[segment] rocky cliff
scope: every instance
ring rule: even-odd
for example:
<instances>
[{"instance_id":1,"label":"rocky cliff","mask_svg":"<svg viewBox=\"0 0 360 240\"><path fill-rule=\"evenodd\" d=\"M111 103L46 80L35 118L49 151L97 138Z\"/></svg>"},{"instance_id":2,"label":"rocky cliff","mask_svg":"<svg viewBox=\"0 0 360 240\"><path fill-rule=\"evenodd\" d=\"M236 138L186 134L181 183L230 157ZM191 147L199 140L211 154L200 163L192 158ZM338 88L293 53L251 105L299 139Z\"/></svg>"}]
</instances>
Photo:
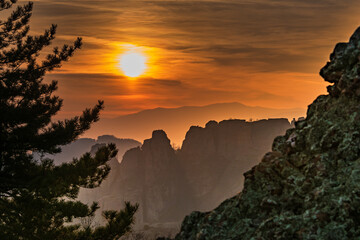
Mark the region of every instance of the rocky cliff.
<instances>
[{"instance_id":1,"label":"rocky cliff","mask_svg":"<svg viewBox=\"0 0 360 240\"><path fill-rule=\"evenodd\" d=\"M183 221L180 233L176 236L176 240L207 239L345 239L360 239L360 111L360 27L353 35L348 43L338 43L330 56L330 60L320 72L321 77L332 84L328 87L328 95L321 95L309 106L306 119L296 122L295 128L288 130L284 136L277 137L273 142L272 151L266 154L260 163L244 174L245 182L243 192L225 201L213 211L207 212L194 212Z\"/></svg>"},{"instance_id":2,"label":"rocky cliff","mask_svg":"<svg viewBox=\"0 0 360 240\"><path fill-rule=\"evenodd\" d=\"M191 127L187 133L181 149L174 150L165 132L161 130L154 131L151 138L144 141L141 147L134 148L126 152L120 164L114 164L109 175L100 188L88 190L81 190L80 199L87 202L98 201L102 210L111 209L119 209L125 200L141 204L136 216L137 228L146 225L163 224L163 226L177 226L186 214L194 210L209 210L213 208L226 198L235 194L241 190L243 181L242 173L250 169L252 165L256 164L261 155L270 150L272 139L279 134L284 134L290 125L287 119L271 119L252 122L247 122L243 120L228 120L220 122L211 121L204 127ZM97 216L95 220L101 222L101 217Z\"/></svg>"},{"instance_id":3,"label":"rocky cliff","mask_svg":"<svg viewBox=\"0 0 360 240\"><path fill-rule=\"evenodd\" d=\"M197 127L192 127L187 133L181 149L178 154L181 160L180 162L184 171L185 178L191 190L194 200L191 208L202 211L212 209L225 199L232 196L240 191L243 185L243 177L241 173L251 168L263 154L270 150L272 139L277 135L286 131L290 126L287 119L271 119L252 122L247 122L243 120L228 120L218 123L212 120L206 124L205 128Z\"/></svg>"},{"instance_id":4,"label":"rocky cliff","mask_svg":"<svg viewBox=\"0 0 360 240\"><path fill-rule=\"evenodd\" d=\"M174 150L170 145L170 141L164 131L158 130L153 132L151 139L145 140L141 148L132 149L125 154L120 169L122 181L116 186L121 192L124 199L140 203L140 208L138 217L142 218L143 223L149 223L170 222L177 221L181 217L184 203L184 199L181 194L186 194L183 181L181 167ZM134 189L141 189L135 197L133 194ZM123 186L128 185L128 183L134 184L125 188Z\"/></svg>"},{"instance_id":5,"label":"rocky cliff","mask_svg":"<svg viewBox=\"0 0 360 240\"><path fill-rule=\"evenodd\" d=\"M183 216L180 211L184 209L182 206L182 197L178 195L180 192L185 193L184 186L179 164L174 150L171 146L165 132L161 130L153 131L151 139L145 140L141 147L131 149L125 153L123 159L120 164L116 164L113 159L110 162L112 169L107 179L102 183L101 187L94 189L81 189L79 199L88 203L95 201L99 202L101 208L94 221L101 224L102 221L100 213L102 210L119 209L123 207L124 201L129 201L140 205L136 218L137 227L141 227L146 223L153 223L179 221Z\"/></svg>"}]
</instances>

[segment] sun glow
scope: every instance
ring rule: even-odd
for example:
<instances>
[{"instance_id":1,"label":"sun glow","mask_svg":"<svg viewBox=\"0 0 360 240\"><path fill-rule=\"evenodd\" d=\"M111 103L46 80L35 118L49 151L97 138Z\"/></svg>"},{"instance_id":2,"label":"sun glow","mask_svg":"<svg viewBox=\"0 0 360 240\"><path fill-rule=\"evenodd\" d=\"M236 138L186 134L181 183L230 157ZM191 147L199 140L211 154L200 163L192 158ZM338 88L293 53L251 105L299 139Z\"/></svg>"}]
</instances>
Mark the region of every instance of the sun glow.
<instances>
[{"instance_id":1,"label":"sun glow","mask_svg":"<svg viewBox=\"0 0 360 240\"><path fill-rule=\"evenodd\" d=\"M124 74L125 75L129 77L137 77L143 74L147 68L147 59L145 55L140 52L129 50L121 55L119 61L119 65L121 69Z\"/></svg>"}]
</instances>

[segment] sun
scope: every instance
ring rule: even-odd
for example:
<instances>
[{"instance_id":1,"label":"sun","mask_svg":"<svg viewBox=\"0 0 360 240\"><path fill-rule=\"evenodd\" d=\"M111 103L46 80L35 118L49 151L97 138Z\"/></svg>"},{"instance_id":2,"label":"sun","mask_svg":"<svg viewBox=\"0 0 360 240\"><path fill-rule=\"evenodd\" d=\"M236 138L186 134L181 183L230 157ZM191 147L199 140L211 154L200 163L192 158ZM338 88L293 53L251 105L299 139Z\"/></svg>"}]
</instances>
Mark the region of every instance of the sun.
<instances>
[{"instance_id":1,"label":"sun","mask_svg":"<svg viewBox=\"0 0 360 240\"><path fill-rule=\"evenodd\" d=\"M120 57L119 61L119 65L124 74L125 75L129 77L137 77L143 74L147 68L146 64L147 60L146 56L139 52L130 51L123 53Z\"/></svg>"}]
</instances>

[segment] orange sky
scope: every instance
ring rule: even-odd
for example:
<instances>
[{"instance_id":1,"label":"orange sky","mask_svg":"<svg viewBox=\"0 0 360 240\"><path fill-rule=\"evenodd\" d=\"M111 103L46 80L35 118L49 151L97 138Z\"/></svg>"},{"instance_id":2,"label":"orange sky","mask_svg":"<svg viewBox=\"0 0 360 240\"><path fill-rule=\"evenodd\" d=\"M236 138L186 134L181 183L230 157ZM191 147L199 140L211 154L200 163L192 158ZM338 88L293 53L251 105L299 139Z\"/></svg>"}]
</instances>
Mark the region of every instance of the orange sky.
<instances>
[{"instance_id":1,"label":"orange sky","mask_svg":"<svg viewBox=\"0 0 360 240\"><path fill-rule=\"evenodd\" d=\"M84 47L67 63L60 69L48 75L47 79L59 80L59 89L57 93L64 99L64 108L59 116L72 116L87 107L91 107L100 99L105 100L106 109L102 114L102 118L109 118L150 108L163 107L176 107L188 105L203 105L222 102L240 102L247 105L277 108L306 108L317 95L324 93L326 84L318 75L319 70L326 62L330 53L337 42L347 40L360 22L359 12L360 2L353 0L346 1L326 0L311 1L307 0L196 0L152 0L90 1L78 0L36 0L34 6L33 16L31 20L32 33L39 33L53 23L59 24L57 38L53 45L69 43L78 36L83 37ZM131 79L123 75L117 66L120 55L131 45L137 46L148 58L148 70L143 76Z\"/></svg>"}]
</instances>

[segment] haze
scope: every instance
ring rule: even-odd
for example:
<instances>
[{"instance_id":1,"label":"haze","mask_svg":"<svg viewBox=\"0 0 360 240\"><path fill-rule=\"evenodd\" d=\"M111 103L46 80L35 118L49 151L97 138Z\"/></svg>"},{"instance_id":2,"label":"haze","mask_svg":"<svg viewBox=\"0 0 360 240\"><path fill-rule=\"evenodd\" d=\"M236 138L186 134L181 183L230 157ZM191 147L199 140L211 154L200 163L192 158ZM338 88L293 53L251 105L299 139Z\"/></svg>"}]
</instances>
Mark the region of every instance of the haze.
<instances>
[{"instance_id":1,"label":"haze","mask_svg":"<svg viewBox=\"0 0 360 240\"><path fill-rule=\"evenodd\" d=\"M325 92L325 85L317 74L319 69L326 62L334 42L344 41L358 24L359 1L296 1L292 0L276 1L252 0L239 1L235 0L167 1L126 0L118 1L86 1L74 0L70 1L40 0L35 3L31 25L33 33L40 33L52 23L59 24L56 45L74 40L78 36L83 37L84 46L74 57L59 70L48 75L47 79L59 80L59 91L56 93L64 99L64 108L58 118L74 116L87 107L93 106L98 98L105 100L106 109L100 118L111 118L152 108L163 107L198 106L222 102L238 102L251 106L258 106L276 108L305 108L316 96ZM118 59L121 54L127 51L129 46L139 46L149 57L149 69L144 75L132 80L122 74L118 67Z\"/></svg>"}]
</instances>

